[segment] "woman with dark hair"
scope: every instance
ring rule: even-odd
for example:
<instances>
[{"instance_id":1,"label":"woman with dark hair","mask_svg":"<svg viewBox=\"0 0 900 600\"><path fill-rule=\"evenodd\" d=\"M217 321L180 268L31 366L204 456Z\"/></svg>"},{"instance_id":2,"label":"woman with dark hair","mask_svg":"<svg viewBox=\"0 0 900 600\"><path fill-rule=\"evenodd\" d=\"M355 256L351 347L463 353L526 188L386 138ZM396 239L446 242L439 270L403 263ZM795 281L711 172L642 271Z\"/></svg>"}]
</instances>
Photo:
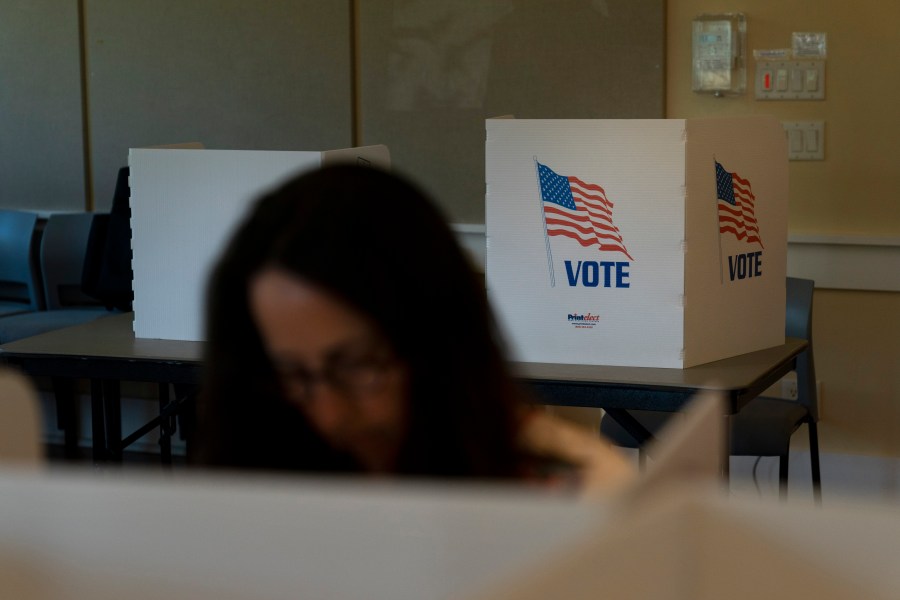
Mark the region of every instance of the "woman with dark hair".
<instances>
[{"instance_id":1,"label":"woman with dark hair","mask_svg":"<svg viewBox=\"0 0 900 600\"><path fill-rule=\"evenodd\" d=\"M541 413L526 404L524 391L510 376L480 276L473 270L443 218L421 192L405 180L378 170L347 165L327 168L298 177L261 199L234 235L212 275L208 290L206 374L200 401L198 428L199 462L224 467L405 474L441 477L519 478L538 475L549 464L572 465L577 472L585 455L594 456L593 471L611 484L628 478L632 469L615 451L587 434L589 453L582 448L555 455L546 440L567 438L573 431L548 432Z\"/></svg>"}]
</instances>

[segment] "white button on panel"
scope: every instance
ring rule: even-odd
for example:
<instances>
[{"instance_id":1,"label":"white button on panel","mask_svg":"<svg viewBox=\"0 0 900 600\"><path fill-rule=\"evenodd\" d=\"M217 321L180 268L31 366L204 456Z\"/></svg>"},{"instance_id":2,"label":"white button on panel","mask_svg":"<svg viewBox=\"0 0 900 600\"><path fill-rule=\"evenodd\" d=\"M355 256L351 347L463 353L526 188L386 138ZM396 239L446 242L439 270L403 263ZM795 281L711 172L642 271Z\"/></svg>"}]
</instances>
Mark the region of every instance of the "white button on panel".
<instances>
[{"instance_id":1,"label":"white button on panel","mask_svg":"<svg viewBox=\"0 0 900 600\"><path fill-rule=\"evenodd\" d=\"M818 90L818 69L806 69L805 74L805 90L812 92Z\"/></svg>"},{"instance_id":2,"label":"white button on panel","mask_svg":"<svg viewBox=\"0 0 900 600\"><path fill-rule=\"evenodd\" d=\"M792 92L802 92L804 88L804 70L796 68L791 70L790 83L790 88Z\"/></svg>"},{"instance_id":3,"label":"white button on panel","mask_svg":"<svg viewBox=\"0 0 900 600\"><path fill-rule=\"evenodd\" d=\"M810 153L814 153L818 152L819 146L819 132L815 129L809 129L804 132L805 147L804 150Z\"/></svg>"},{"instance_id":4,"label":"white button on panel","mask_svg":"<svg viewBox=\"0 0 900 600\"><path fill-rule=\"evenodd\" d=\"M776 91L786 91L788 86L788 69L778 69L776 72Z\"/></svg>"},{"instance_id":5,"label":"white button on panel","mask_svg":"<svg viewBox=\"0 0 900 600\"><path fill-rule=\"evenodd\" d=\"M804 138L803 131L799 129L792 129L788 131L790 153L798 153L803 151L804 147Z\"/></svg>"}]
</instances>

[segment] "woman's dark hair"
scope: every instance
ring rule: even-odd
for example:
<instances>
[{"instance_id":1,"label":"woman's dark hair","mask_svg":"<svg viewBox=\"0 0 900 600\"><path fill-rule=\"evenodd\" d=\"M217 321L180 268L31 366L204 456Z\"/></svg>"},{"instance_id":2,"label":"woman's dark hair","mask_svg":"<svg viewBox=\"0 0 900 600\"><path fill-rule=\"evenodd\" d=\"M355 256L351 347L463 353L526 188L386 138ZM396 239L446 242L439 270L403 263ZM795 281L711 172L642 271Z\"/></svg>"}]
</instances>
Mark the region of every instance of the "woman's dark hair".
<instances>
[{"instance_id":1,"label":"woman's dark hair","mask_svg":"<svg viewBox=\"0 0 900 600\"><path fill-rule=\"evenodd\" d=\"M402 448L398 468L401 473L435 476L503 477L517 475L522 463L515 439L522 393L510 377L487 300L481 275L473 269L441 214L416 187L399 177L371 168L346 165L330 167L302 175L262 198L235 233L214 270L207 291L205 375L198 415L198 461L204 464L252 468L345 471L359 468L349 457L337 454L315 433L300 411L286 403L249 310L248 289L251 278L266 266L276 266L320 286L346 301L376 324L410 372L410 417L408 438Z\"/></svg>"}]
</instances>

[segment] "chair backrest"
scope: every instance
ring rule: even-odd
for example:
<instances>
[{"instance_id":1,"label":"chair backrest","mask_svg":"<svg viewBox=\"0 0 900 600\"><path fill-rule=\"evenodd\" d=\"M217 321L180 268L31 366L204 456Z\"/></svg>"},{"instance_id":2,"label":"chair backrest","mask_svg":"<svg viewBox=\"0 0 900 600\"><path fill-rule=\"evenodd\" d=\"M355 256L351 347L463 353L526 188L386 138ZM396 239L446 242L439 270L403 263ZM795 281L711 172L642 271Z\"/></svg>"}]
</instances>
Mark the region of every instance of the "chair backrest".
<instances>
[{"instance_id":1,"label":"chair backrest","mask_svg":"<svg viewBox=\"0 0 900 600\"><path fill-rule=\"evenodd\" d=\"M0 462L17 466L35 467L41 465L44 461L43 445L41 441L41 422L37 395L29 381L17 373L3 368L0 372Z\"/></svg>"},{"instance_id":2,"label":"chair backrest","mask_svg":"<svg viewBox=\"0 0 900 600\"><path fill-rule=\"evenodd\" d=\"M40 262L47 309L52 310L82 306L97 306L99 302L82 291L82 279L88 238L94 217L94 213L51 214L43 231L41 243Z\"/></svg>"},{"instance_id":3,"label":"chair backrest","mask_svg":"<svg viewBox=\"0 0 900 600\"><path fill-rule=\"evenodd\" d=\"M806 350L797 357L797 381L798 401L805 406L814 420L818 421L817 402L817 391L813 352L812 319L814 280L788 277L786 283L786 315L785 332L786 336L798 338L807 340L809 344Z\"/></svg>"},{"instance_id":4,"label":"chair backrest","mask_svg":"<svg viewBox=\"0 0 900 600\"><path fill-rule=\"evenodd\" d=\"M109 309L115 308L124 311L131 311L133 298L132 285L133 278L131 242L129 168L123 167L119 169L111 210L104 219L96 218L90 237L83 281L83 287L85 292L98 299Z\"/></svg>"},{"instance_id":5,"label":"chair backrest","mask_svg":"<svg viewBox=\"0 0 900 600\"><path fill-rule=\"evenodd\" d=\"M9 210L0 210L0 302L16 304L21 304L22 311L38 310L41 306L42 301L34 256L35 241L39 233L37 229L37 215L32 212Z\"/></svg>"}]
</instances>

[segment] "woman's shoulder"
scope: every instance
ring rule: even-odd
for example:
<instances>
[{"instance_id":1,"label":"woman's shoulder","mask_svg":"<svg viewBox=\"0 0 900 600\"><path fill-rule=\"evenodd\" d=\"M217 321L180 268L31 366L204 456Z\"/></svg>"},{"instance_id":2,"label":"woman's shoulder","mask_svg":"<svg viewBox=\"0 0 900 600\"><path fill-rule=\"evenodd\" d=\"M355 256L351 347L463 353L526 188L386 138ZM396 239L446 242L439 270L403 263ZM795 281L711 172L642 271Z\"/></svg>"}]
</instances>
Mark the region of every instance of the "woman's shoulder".
<instances>
[{"instance_id":1,"label":"woman's shoulder","mask_svg":"<svg viewBox=\"0 0 900 600\"><path fill-rule=\"evenodd\" d=\"M581 493L608 493L624 487L634 480L636 472L632 462L618 449L614 447L597 433L569 421L553 416L545 410L537 408L529 411L522 417L519 433L519 442L524 450L534 458L529 475L565 487L573 486Z\"/></svg>"}]
</instances>

